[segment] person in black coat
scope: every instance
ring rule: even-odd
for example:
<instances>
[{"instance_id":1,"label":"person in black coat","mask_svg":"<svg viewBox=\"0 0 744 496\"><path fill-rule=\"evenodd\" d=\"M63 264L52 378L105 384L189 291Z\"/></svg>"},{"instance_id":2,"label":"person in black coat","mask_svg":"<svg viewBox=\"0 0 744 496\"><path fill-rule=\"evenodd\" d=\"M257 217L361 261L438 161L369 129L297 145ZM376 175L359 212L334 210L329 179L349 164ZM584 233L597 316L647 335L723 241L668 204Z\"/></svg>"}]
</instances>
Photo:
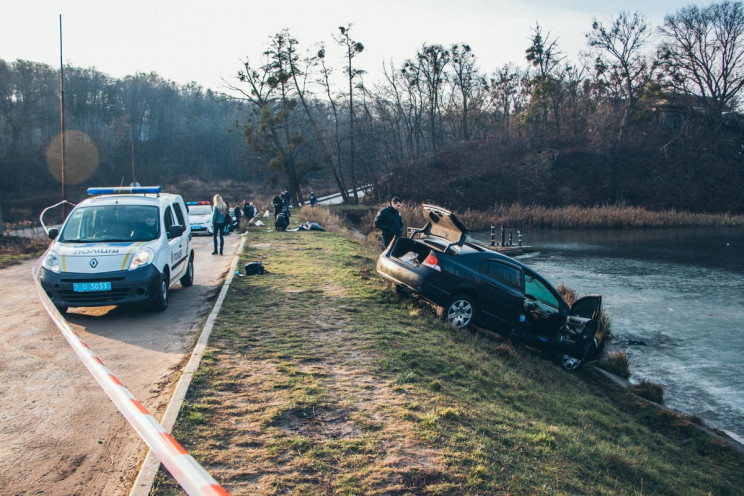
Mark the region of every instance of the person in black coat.
<instances>
[{"instance_id":1,"label":"person in black coat","mask_svg":"<svg viewBox=\"0 0 744 496\"><path fill-rule=\"evenodd\" d=\"M274 214L275 220L279 213L281 213L284 209L284 202L281 196L276 194L272 200L272 203L274 211Z\"/></svg>"},{"instance_id":2,"label":"person in black coat","mask_svg":"<svg viewBox=\"0 0 744 496\"><path fill-rule=\"evenodd\" d=\"M379 211L374 222L375 227L382 231L384 246L387 247L395 236L401 236L402 232L402 218L399 209L402 204L400 197L395 196L390 200L390 204Z\"/></svg>"}]
</instances>

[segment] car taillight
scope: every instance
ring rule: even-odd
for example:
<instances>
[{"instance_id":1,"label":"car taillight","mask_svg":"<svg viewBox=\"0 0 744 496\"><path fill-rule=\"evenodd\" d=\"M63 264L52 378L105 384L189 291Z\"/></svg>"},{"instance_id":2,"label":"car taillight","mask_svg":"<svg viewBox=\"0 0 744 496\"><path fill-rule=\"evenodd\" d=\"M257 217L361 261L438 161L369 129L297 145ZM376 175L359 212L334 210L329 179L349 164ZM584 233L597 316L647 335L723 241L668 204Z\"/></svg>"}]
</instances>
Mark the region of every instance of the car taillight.
<instances>
[{"instance_id":1,"label":"car taillight","mask_svg":"<svg viewBox=\"0 0 744 496\"><path fill-rule=\"evenodd\" d=\"M438 263L438 260L435 255L434 252L430 252L429 254L423 262L422 265L426 266L438 271L441 271L441 268Z\"/></svg>"}]
</instances>

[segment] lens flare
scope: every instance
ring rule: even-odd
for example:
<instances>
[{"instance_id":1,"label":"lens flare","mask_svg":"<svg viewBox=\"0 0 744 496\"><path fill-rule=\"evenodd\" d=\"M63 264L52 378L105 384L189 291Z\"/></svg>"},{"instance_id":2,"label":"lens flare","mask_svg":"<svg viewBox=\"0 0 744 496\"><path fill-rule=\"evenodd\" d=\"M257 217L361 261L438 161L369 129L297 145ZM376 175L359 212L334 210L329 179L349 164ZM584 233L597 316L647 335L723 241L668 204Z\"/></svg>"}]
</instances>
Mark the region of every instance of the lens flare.
<instances>
[{"instance_id":1,"label":"lens flare","mask_svg":"<svg viewBox=\"0 0 744 496\"><path fill-rule=\"evenodd\" d=\"M86 133L76 130L65 131L65 184L79 184L91 177L97 170L99 162L99 155L96 145ZM52 139L46 151L47 164L51 174L61 183L62 173L61 133Z\"/></svg>"}]
</instances>

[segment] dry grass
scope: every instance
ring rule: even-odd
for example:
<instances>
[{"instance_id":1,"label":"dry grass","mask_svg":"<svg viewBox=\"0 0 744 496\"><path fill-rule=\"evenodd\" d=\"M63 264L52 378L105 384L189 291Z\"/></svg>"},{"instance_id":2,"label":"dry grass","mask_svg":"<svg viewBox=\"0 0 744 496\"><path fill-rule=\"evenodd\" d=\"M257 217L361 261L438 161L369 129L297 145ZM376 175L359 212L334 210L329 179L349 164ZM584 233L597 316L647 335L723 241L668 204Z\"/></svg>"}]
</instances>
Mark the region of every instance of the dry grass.
<instances>
[{"instance_id":1,"label":"dry grass","mask_svg":"<svg viewBox=\"0 0 744 496\"><path fill-rule=\"evenodd\" d=\"M622 378L627 379L630 377L630 365L627 353L623 352L610 352L603 358L598 361L597 365L601 368Z\"/></svg>"},{"instance_id":2,"label":"dry grass","mask_svg":"<svg viewBox=\"0 0 744 496\"><path fill-rule=\"evenodd\" d=\"M664 394L663 386L644 379L637 384L632 385L627 388L639 396L650 401L660 404L663 402Z\"/></svg>"},{"instance_id":3,"label":"dry grass","mask_svg":"<svg viewBox=\"0 0 744 496\"><path fill-rule=\"evenodd\" d=\"M0 268L6 267L13 264L32 258L40 256L45 251L49 244L49 240L38 236L32 237L0 236Z\"/></svg>"},{"instance_id":4,"label":"dry grass","mask_svg":"<svg viewBox=\"0 0 744 496\"><path fill-rule=\"evenodd\" d=\"M471 230L488 230L491 225L502 226L520 226L524 228L538 228L542 227L555 228L583 227L598 228L641 227L723 226L744 226L744 215L694 213L674 210L657 212L638 207L605 206L589 207L572 206L553 208L535 205L510 204L512 205L497 205L485 212L468 210L458 215Z\"/></svg>"},{"instance_id":5,"label":"dry grass","mask_svg":"<svg viewBox=\"0 0 744 496\"><path fill-rule=\"evenodd\" d=\"M609 206L587 207L572 206L557 208L552 208L535 205L510 204L512 205L497 205L486 211L466 210L462 212L453 211L470 231L487 231L493 226L518 226L523 229L532 228L607 228L634 227L641 228L660 227L713 226L744 226L744 215L716 214L705 214L671 210L657 212L638 207L625 207ZM404 222L404 227L421 227L426 224L420 204L406 202L400 209ZM370 209L360 217L360 230L366 234L374 231L373 221L378 210L388 204L380 204Z\"/></svg>"}]
</instances>

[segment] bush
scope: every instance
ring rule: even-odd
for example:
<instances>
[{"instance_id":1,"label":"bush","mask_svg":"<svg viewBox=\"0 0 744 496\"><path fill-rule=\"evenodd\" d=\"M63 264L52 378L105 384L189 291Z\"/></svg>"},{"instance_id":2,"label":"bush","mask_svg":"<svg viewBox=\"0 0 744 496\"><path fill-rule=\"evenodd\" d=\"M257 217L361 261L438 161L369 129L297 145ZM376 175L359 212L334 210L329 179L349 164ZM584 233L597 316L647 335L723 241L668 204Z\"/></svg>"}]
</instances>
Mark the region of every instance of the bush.
<instances>
[{"instance_id":1,"label":"bush","mask_svg":"<svg viewBox=\"0 0 744 496\"><path fill-rule=\"evenodd\" d=\"M637 384L630 386L629 389L639 396L650 401L660 404L662 403L664 394L662 385L657 384L646 380L642 380Z\"/></svg>"},{"instance_id":2,"label":"bush","mask_svg":"<svg viewBox=\"0 0 744 496\"><path fill-rule=\"evenodd\" d=\"M629 360L627 354L624 352L612 352L607 354L607 356L599 361L597 365L604 370L626 379L630 376L629 367Z\"/></svg>"}]
</instances>

